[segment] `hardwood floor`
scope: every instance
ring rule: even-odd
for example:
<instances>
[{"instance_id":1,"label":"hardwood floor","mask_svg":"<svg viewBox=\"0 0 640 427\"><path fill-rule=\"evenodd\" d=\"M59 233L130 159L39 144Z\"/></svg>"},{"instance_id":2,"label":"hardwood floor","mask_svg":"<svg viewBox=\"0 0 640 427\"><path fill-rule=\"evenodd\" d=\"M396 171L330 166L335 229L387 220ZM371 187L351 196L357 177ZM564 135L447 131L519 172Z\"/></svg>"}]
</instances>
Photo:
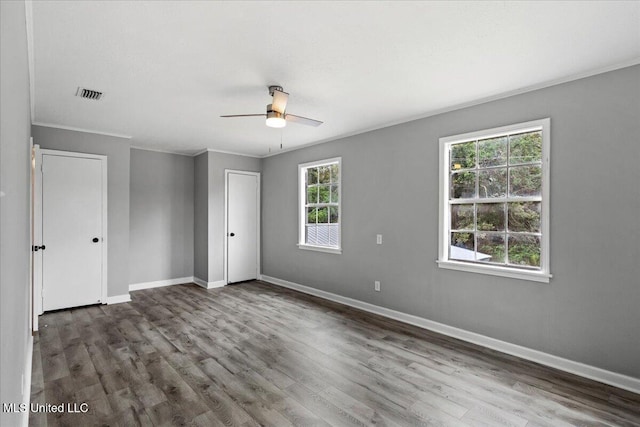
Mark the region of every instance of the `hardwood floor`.
<instances>
[{"instance_id":1,"label":"hardwood floor","mask_svg":"<svg viewBox=\"0 0 640 427\"><path fill-rule=\"evenodd\" d=\"M193 284L132 292L132 303L74 309L43 314L33 353L32 404L89 403L88 413L31 413L31 426L151 425L236 426L351 426L374 425L405 426L454 426L477 425L502 426L640 426L640 395L621 390L487 349L324 300L260 282L251 282L207 291Z\"/></svg>"}]
</instances>

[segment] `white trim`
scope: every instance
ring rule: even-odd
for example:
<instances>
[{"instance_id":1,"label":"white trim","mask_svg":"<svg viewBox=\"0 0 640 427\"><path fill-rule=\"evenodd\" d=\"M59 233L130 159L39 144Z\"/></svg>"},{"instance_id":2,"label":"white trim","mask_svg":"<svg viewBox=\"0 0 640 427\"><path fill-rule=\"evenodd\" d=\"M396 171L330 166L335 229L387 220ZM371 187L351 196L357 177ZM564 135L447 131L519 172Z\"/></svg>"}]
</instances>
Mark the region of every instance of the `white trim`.
<instances>
[{"instance_id":1,"label":"white trim","mask_svg":"<svg viewBox=\"0 0 640 427\"><path fill-rule=\"evenodd\" d=\"M47 127L65 130L75 131L95 134L126 139L132 139L132 136L107 132L100 131L89 129L77 127L61 125L49 123L46 123L35 121L31 123L33 125Z\"/></svg>"},{"instance_id":2,"label":"white trim","mask_svg":"<svg viewBox=\"0 0 640 427\"><path fill-rule=\"evenodd\" d=\"M226 281L222 280L218 281L210 282L205 281L199 278L194 276L193 279L193 283L194 283L205 289L211 289L223 287L226 285Z\"/></svg>"},{"instance_id":3,"label":"white trim","mask_svg":"<svg viewBox=\"0 0 640 427\"><path fill-rule=\"evenodd\" d=\"M239 156L257 158L261 158L265 156L246 154L245 154L237 152L221 150L220 150L208 148L197 152L191 156L194 157L203 154L207 152L212 152L224 154L235 155Z\"/></svg>"},{"instance_id":4,"label":"white trim","mask_svg":"<svg viewBox=\"0 0 640 427\"><path fill-rule=\"evenodd\" d=\"M225 285L228 283L228 202L228 191L229 173L255 176L257 181L256 198L257 208L256 219L257 233L256 242L257 246L256 251L257 255L256 264L256 279L259 275L261 270L261 196L261 172L243 171L241 170L225 169L224 220L223 265L223 281Z\"/></svg>"},{"instance_id":5,"label":"white trim","mask_svg":"<svg viewBox=\"0 0 640 427\"><path fill-rule=\"evenodd\" d=\"M416 316L393 310L306 286L262 274L261 280L283 287L295 290L349 306L415 326L495 350L590 379L607 384L636 393L640 393L640 379L617 373L543 352L451 326Z\"/></svg>"},{"instance_id":6,"label":"white trim","mask_svg":"<svg viewBox=\"0 0 640 427\"><path fill-rule=\"evenodd\" d=\"M537 120L439 138L439 220L438 243L438 257L437 264L441 268L527 280L548 283L552 276L550 272L550 234L550 208L550 117ZM541 259L539 270L530 270L507 266L490 265L453 260L449 259L450 230L449 205L449 152L452 144L505 135L515 132L527 132L530 131L542 131L542 156L541 160L542 176L541 203L542 207L541 218ZM470 199L468 203L475 203L476 199Z\"/></svg>"},{"instance_id":7,"label":"white trim","mask_svg":"<svg viewBox=\"0 0 640 427\"><path fill-rule=\"evenodd\" d=\"M33 177L34 204L33 215L33 221L34 233L32 241L32 245L41 245L43 240L42 231L42 176L41 172L42 162L41 150L39 144L34 144L35 164L35 169ZM32 247L30 250L33 255L33 297L34 307L33 320L34 330L38 330L38 316L43 313L42 289L42 251L34 252Z\"/></svg>"},{"instance_id":8,"label":"white trim","mask_svg":"<svg viewBox=\"0 0 640 427\"><path fill-rule=\"evenodd\" d=\"M529 270L505 267L506 266L478 264L474 263L449 260L436 260L437 263L440 268L483 274L506 277L510 278L540 282L549 283L552 275L550 274L535 270Z\"/></svg>"},{"instance_id":9,"label":"white trim","mask_svg":"<svg viewBox=\"0 0 640 427\"><path fill-rule=\"evenodd\" d=\"M334 254L342 254L342 250L341 248L337 248L326 246L319 246L299 243L297 245L299 249L307 250L312 251L322 252Z\"/></svg>"},{"instance_id":10,"label":"white trim","mask_svg":"<svg viewBox=\"0 0 640 427\"><path fill-rule=\"evenodd\" d=\"M30 404L31 384L32 371L33 351L33 337L31 333L28 334L27 341L26 356L23 375L24 375L23 380L25 382L21 385L23 393L22 396L22 402L28 409ZM30 410L22 411L21 424L24 427L28 427Z\"/></svg>"},{"instance_id":11,"label":"white trim","mask_svg":"<svg viewBox=\"0 0 640 427\"><path fill-rule=\"evenodd\" d=\"M332 158L298 164L298 240L297 245L299 249L309 250L337 254L342 254L342 225L343 221L342 202L343 191L342 184L342 177L343 173L342 164L342 156ZM310 245L305 242L305 235L306 219L307 215L305 205L307 188L306 190L305 170L309 168L323 166L337 164L339 172L337 186L338 184L338 216L339 220L338 225L338 246L328 246Z\"/></svg>"},{"instance_id":12,"label":"white trim","mask_svg":"<svg viewBox=\"0 0 640 427\"><path fill-rule=\"evenodd\" d=\"M149 148L145 147L131 145L129 149L134 149L144 151L156 152L158 153L171 154L185 156L189 157L193 157L193 155L187 153L168 150L162 149Z\"/></svg>"},{"instance_id":13,"label":"white trim","mask_svg":"<svg viewBox=\"0 0 640 427\"><path fill-rule=\"evenodd\" d=\"M126 303L131 301L131 297L129 293L125 293L127 294L123 294L114 296L110 296L106 298L106 304L111 305L113 304Z\"/></svg>"},{"instance_id":14,"label":"white trim","mask_svg":"<svg viewBox=\"0 0 640 427\"><path fill-rule=\"evenodd\" d=\"M39 265L37 259L37 255L41 254L41 251L36 252L32 250L35 243L36 227L35 218L36 194L35 190L36 182L36 160L39 150L39 146L33 144L33 137L30 137L29 164L30 178L29 193L29 251L30 255L29 260L29 324L31 333L38 331L38 318L36 310L35 288L36 280L36 265Z\"/></svg>"},{"instance_id":15,"label":"white trim","mask_svg":"<svg viewBox=\"0 0 640 427\"><path fill-rule=\"evenodd\" d=\"M179 278L172 279L168 279L156 281L146 282L142 282L134 284L129 284L129 292L134 291L169 286L183 284L193 283L195 277L191 276Z\"/></svg>"},{"instance_id":16,"label":"white trim","mask_svg":"<svg viewBox=\"0 0 640 427\"><path fill-rule=\"evenodd\" d=\"M101 298L100 303L108 303L109 298L107 295L108 289L108 156L102 155L47 149L39 149L36 158L36 172L38 172L38 167L40 173L36 173L36 196L40 202L35 211L35 220L42 225L42 159L44 155L55 156L84 158L100 160L102 172L102 245ZM39 309L37 314L43 314L43 278L41 274L39 276L40 283L36 283L34 287L35 297L40 304ZM39 227L39 234L37 237L42 245L42 227ZM41 255L40 257L40 268L42 268Z\"/></svg>"}]
</instances>

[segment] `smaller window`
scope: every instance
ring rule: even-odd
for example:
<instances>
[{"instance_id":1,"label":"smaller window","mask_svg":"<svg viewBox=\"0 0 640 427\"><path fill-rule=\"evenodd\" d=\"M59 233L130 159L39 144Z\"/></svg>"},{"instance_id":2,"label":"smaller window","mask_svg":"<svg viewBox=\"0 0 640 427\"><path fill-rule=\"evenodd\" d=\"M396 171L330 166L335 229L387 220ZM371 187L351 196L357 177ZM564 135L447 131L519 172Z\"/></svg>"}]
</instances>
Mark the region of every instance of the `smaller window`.
<instances>
[{"instance_id":1,"label":"smaller window","mask_svg":"<svg viewBox=\"0 0 640 427\"><path fill-rule=\"evenodd\" d=\"M299 179L299 239L298 246L302 249L307 249L333 253L341 253L341 157L302 164L298 165Z\"/></svg>"}]
</instances>

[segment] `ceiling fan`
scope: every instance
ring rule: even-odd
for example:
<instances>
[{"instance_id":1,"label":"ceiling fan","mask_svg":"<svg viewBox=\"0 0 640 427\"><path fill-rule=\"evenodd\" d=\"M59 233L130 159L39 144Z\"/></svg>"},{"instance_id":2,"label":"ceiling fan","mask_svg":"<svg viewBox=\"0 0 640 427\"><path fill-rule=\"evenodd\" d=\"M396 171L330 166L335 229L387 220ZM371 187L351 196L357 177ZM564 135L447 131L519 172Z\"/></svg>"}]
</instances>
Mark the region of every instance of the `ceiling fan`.
<instances>
[{"instance_id":1,"label":"ceiling fan","mask_svg":"<svg viewBox=\"0 0 640 427\"><path fill-rule=\"evenodd\" d=\"M246 117L266 117L266 125L270 127L277 128L285 127L287 121L316 127L322 124L324 122L316 120L286 113L286 107L289 94L283 91L282 86L269 86L269 93L273 98L272 103L267 105L266 110L266 114L223 115L219 117L225 118Z\"/></svg>"}]
</instances>

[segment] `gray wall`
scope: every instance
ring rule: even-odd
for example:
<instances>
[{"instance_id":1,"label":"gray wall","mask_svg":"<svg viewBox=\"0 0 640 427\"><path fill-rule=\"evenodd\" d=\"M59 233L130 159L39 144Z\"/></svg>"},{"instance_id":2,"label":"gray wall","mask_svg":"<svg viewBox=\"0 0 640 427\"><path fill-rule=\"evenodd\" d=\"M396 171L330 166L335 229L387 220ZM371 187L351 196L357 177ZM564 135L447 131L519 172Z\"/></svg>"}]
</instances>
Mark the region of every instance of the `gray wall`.
<instances>
[{"instance_id":1,"label":"gray wall","mask_svg":"<svg viewBox=\"0 0 640 427\"><path fill-rule=\"evenodd\" d=\"M30 223L29 203L30 147L29 140L31 133L30 101L24 2L9 2L1 1L0 6L0 89L1 96L0 111L0 199L0 382L0 401L4 403L19 403L23 402L21 378L26 374L25 369L30 363L27 359L30 330L29 318L30 260ZM0 426L19 425L22 415L2 412L0 416Z\"/></svg>"},{"instance_id":2,"label":"gray wall","mask_svg":"<svg viewBox=\"0 0 640 427\"><path fill-rule=\"evenodd\" d=\"M261 159L237 155L214 152L208 152L209 178L210 185L208 195L209 193L209 263L208 274L210 282L223 280L224 270L224 234L225 226L224 222L225 202L225 169L259 172L261 171Z\"/></svg>"},{"instance_id":3,"label":"gray wall","mask_svg":"<svg viewBox=\"0 0 640 427\"><path fill-rule=\"evenodd\" d=\"M635 66L303 149L267 158L263 160L262 224L263 274L368 302L627 375L640 378L640 308L640 241L640 184L640 66ZM544 118L551 117L551 271L554 276L549 284L440 269L436 266L438 234L438 149L440 137ZM297 164L342 155L343 175L343 255L297 250ZM382 281L382 293L373 292L373 280ZM375 234L384 234L382 247L375 244Z\"/></svg>"},{"instance_id":4,"label":"gray wall","mask_svg":"<svg viewBox=\"0 0 640 427\"><path fill-rule=\"evenodd\" d=\"M194 158L194 257L194 276L205 281L209 281L208 264L208 256L209 226L208 222L209 202L208 192L209 190L209 184L208 153L206 152L199 155Z\"/></svg>"},{"instance_id":5,"label":"gray wall","mask_svg":"<svg viewBox=\"0 0 640 427\"><path fill-rule=\"evenodd\" d=\"M194 220L195 231L194 242L194 276L207 282L223 281L224 269L224 248L225 170L228 169L261 172L261 159L237 155L209 151L195 157L195 187Z\"/></svg>"},{"instance_id":6,"label":"gray wall","mask_svg":"<svg viewBox=\"0 0 640 427\"><path fill-rule=\"evenodd\" d=\"M108 292L108 296L128 294L129 276L129 228L130 144L128 139L34 125L32 131L35 144L40 144L41 148L104 155L108 155Z\"/></svg>"},{"instance_id":7,"label":"gray wall","mask_svg":"<svg viewBox=\"0 0 640 427\"><path fill-rule=\"evenodd\" d=\"M129 277L130 284L179 278L193 276L194 264L194 157L135 149L131 149L130 166L130 222L129 251L130 258Z\"/></svg>"}]
</instances>

